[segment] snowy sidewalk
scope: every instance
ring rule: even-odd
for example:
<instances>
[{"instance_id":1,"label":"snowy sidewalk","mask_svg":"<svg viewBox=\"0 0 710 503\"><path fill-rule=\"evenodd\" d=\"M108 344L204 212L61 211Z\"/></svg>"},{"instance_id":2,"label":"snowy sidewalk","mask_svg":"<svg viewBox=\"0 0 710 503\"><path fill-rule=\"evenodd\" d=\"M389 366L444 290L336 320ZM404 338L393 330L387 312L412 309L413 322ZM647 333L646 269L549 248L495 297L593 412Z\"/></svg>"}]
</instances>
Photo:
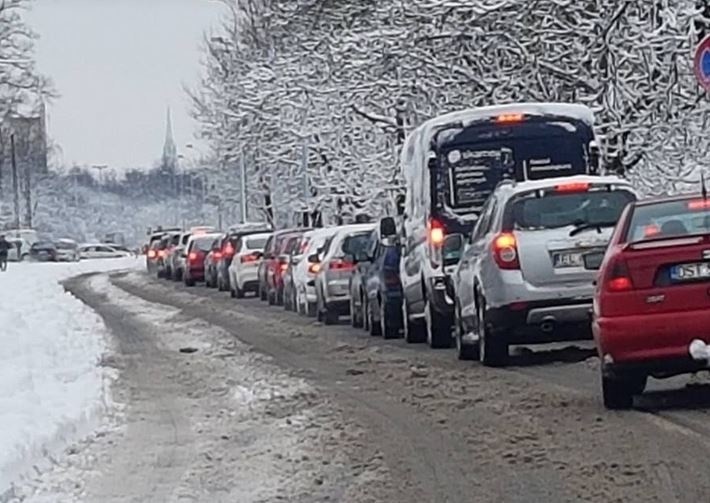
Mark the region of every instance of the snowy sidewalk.
<instances>
[{"instance_id":1,"label":"snowy sidewalk","mask_svg":"<svg viewBox=\"0 0 710 503\"><path fill-rule=\"evenodd\" d=\"M13 483L34 466L83 433L88 433L95 424L106 405L109 375L97 364L107 345L105 326L99 316L64 290L58 282L83 273L136 268L143 263L140 259L127 258L66 264L40 263L11 263L7 272L0 274L0 501L9 495Z\"/></svg>"}]
</instances>

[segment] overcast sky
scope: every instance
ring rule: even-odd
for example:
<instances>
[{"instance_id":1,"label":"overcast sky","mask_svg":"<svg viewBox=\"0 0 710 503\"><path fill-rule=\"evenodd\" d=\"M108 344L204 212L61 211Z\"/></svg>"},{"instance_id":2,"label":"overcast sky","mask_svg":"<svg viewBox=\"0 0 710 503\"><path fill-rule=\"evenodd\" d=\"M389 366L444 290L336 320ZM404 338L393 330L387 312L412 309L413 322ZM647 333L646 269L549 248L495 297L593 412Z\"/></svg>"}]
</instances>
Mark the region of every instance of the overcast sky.
<instances>
[{"instance_id":1,"label":"overcast sky","mask_svg":"<svg viewBox=\"0 0 710 503\"><path fill-rule=\"evenodd\" d=\"M161 155L165 131L166 106L172 107L174 131L179 152L192 141L195 125L188 114L188 101L183 90L183 83L193 85L198 81L200 56L199 48L204 30L216 24L224 9L216 1L204 0L35 0L26 19L40 37L37 45L38 69L52 78L60 96L49 109L49 134L62 147L64 164L107 164L119 170L128 167L151 166Z\"/></svg>"}]
</instances>

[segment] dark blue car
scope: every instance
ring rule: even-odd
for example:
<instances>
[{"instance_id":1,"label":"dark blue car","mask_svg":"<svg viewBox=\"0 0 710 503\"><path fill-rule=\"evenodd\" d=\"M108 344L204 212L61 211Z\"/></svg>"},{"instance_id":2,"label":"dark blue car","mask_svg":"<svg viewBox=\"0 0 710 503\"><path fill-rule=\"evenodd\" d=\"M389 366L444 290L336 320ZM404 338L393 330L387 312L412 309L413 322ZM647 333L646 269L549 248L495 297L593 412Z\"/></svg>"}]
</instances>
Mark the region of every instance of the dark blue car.
<instances>
[{"instance_id":1,"label":"dark blue car","mask_svg":"<svg viewBox=\"0 0 710 503\"><path fill-rule=\"evenodd\" d=\"M395 235L383 236L382 231L379 227L370 234L366 249L355 258L356 266L350 281L351 303L351 322L354 327L364 327L373 336L382 335L386 338L395 338L399 336L402 325L402 290L399 273L400 261L400 246Z\"/></svg>"}]
</instances>

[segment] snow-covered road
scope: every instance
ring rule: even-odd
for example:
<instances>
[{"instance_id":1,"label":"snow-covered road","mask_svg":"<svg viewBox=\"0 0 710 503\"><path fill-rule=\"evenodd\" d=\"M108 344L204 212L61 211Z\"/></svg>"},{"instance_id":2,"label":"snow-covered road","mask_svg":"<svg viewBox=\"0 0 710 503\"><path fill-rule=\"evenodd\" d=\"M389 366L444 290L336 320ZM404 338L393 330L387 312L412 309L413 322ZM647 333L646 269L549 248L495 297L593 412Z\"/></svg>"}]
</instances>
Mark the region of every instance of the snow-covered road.
<instances>
[{"instance_id":1,"label":"snow-covered road","mask_svg":"<svg viewBox=\"0 0 710 503\"><path fill-rule=\"evenodd\" d=\"M96 424L109 399L107 394L110 375L99 363L108 341L103 320L89 308L64 290L60 281L85 273L136 268L142 263L138 258L126 258L65 264L43 263L11 263L8 270L0 275L0 502L12 492L12 484L37 465Z\"/></svg>"}]
</instances>

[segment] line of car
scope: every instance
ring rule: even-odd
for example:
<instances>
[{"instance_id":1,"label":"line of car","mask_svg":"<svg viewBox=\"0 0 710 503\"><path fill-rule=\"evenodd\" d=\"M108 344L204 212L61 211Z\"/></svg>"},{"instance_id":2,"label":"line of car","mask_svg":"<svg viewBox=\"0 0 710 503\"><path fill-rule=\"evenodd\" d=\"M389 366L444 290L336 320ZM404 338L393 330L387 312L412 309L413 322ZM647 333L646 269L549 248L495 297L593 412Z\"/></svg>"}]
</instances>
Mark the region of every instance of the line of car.
<instances>
[{"instance_id":1,"label":"line of car","mask_svg":"<svg viewBox=\"0 0 710 503\"><path fill-rule=\"evenodd\" d=\"M400 160L405 186L397 217L385 217L374 223L312 229L298 228L273 231L262 224L221 233L211 229L171 230L160 235L148 249L148 268L163 277L183 280L188 287L199 281L241 297L251 290L263 300L332 325L346 314L353 326L387 338L403 337L409 343L426 343L433 348L456 347L458 358L496 367L509 364L509 346L595 339L600 358L603 402L609 408L630 408L634 395L644 392L648 376L663 378L710 367L710 335L706 329L710 320L710 201L703 186L702 194L642 200L627 179L601 174L591 112L584 106L555 104L514 104L452 113L426 122L406 138Z\"/></svg>"},{"instance_id":2,"label":"line of car","mask_svg":"<svg viewBox=\"0 0 710 503\"><path fill-rule=\"evenodd\" d=\"M87 259L117 258L131 256L137 253L122 245L101 243L95 244L79 244L71 239L59 239L55 240L39 239L31 243L17 237L8 237L7 241L14 245L9 251L8 260L14 262L28 261L41 262L76 262Z\"/></svg>"}]
</instances>

